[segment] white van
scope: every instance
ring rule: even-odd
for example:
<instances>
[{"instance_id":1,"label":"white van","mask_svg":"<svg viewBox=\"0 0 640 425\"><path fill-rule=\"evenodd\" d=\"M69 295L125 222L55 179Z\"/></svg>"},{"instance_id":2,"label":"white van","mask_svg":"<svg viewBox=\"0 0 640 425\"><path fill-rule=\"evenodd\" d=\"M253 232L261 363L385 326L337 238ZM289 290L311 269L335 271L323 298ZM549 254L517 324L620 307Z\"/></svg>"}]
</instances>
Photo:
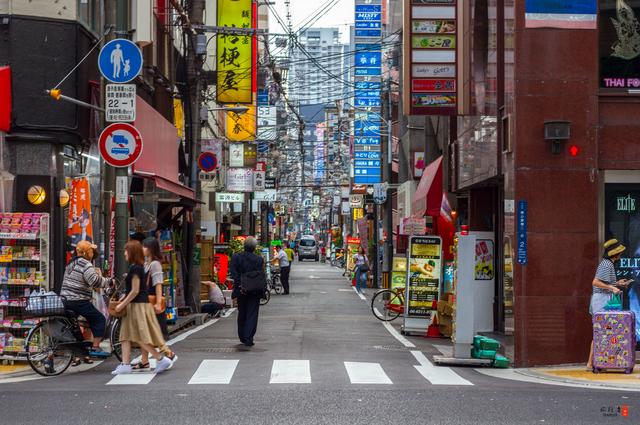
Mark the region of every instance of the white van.
<instances>
[{"instance_id":1,"label":"white van","mask_svg":"<svg viewBox=\"0 0 640 425\"><path fill-rule=\"evenodd\" d=\"M298 260L301 261L305 259L314 259L315 261L319 261L319 251L317 242L314 237L310 235L306 235L301 237L299 244L298 253Z\"/></svg>"}]
</instances>

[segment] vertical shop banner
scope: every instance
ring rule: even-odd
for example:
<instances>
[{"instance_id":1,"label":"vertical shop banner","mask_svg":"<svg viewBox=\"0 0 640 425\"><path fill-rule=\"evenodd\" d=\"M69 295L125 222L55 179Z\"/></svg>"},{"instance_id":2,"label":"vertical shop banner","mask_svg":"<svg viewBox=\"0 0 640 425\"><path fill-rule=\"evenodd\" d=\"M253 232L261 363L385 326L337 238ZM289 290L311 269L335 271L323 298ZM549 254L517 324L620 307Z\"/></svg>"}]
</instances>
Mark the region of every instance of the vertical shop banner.
<instances>
[{"instance_id":1,"label":"vertical shop banner","mask_svg":"<svg viewBox=\"0 0 640 425\"><path fill-rule=\"evenodd\" d=\"M458 98L457 75L457 58L456 49L458 45L457 0L428 1L420 0L405 0L405 31L403 35L404 54L404 90L408 95L404 97L404 107L413 115L453 115L457 113Z\"/></svg>"},{"instance_id":2,"label":"vertical shop banner","mask_svg":"<svg viewBox=\"0 0 640 425\"><path fill-rule=\"evenodd\" d=\"M383 56L380 40L382 36L383 4L382 0L356 0L354 14L355 27L354 34L355 47L354 58L354 96L353 105L356 111L353 127L354 142L352 155L353 181L357 184L373 184L381 182L381 174L380 161L376 161L371 157L364 161L363 154L369 155L381 152L380 134L381 90L382 84L381 80Z\"/></svg>"},{"instance_id":3,"label":"vertical shop banner","mask_svg":"<svg viewBox=\"0 0 640 425\"><path fill-rule=\"evenodd\" d=\"M89 183L86 177L76 178L71 180L70 198L68 220L67 235L71 241L71 246L75 248L78 242L85 240L93 242L93 232L91 206L91 201Z\"/></svg>"},{"instance_id":4,"label":"vertical shop banner","mask_svg":"<svg viewBox=\"0 0 640 425\"><path fill-rule=\"evenodd\" d=\"M442 259L442 242L440 237L432 236L415 236L410 238L410 244L408 252L408 268L406 278L406 316L430 318L433 312L437 310L438 295L441 281Z\"/></svg>"},{"instance_id":5,"label":"vertical shop banner","mask_svg":"<svg viewBox=\"0 0 640 425\"><path fill-rule=\"evenodd\" d=\"M523 265L527 264L528 260L527 249L527 202L523 200L518 202L517 217L517 260L519 264Z\"/></svg>"},{"instance_id":6,"label":"vertical shop banner","mask_svg":"<svg viewBox=\"0 0 640 425\"><path fill-rule=\"evenodd\" d=\"M256 136L256 106L248 106L248 110L242 114L238 114L234 112L228 112L226 117L225 134L230 141L235 141L242 142L255 140Z\"/></svg>"},{"instance_id":7,"label":"vertical shop banner","mask_svg":"<svg viewBox=\"0 0 640 425\"><path fill-rule=\"evenodd\" d=\"M220 165L223 160L223 156L222 151L223 153L222 144L223 146L222 140L218 139L202 139L201 144L201 152L210 152L214 154Z\"/></svg>"},{"instance_id":8,"label":"vertical shop banner","mask_svg":"<svg viewBox=\"0 0 640 425\"><path fill-rule=\"evenodd\" d=\"M253 87L254 52L254 41L252 35L227 34L221 32L216 36L217 48L217 102L222 104L229 103L241 103L248 104L252 103ZM253 27L253 9L252 0L217 0L217 27L249 29Z\"/></svg>"}]
</instances>

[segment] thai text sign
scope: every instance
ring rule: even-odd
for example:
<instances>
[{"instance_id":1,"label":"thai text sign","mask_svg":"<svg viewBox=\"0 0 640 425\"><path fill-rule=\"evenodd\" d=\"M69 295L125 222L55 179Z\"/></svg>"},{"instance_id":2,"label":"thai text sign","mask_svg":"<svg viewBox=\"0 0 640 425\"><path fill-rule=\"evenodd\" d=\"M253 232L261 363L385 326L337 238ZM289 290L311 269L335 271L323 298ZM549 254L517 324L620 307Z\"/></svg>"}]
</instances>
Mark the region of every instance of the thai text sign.
<instances>
[{"instance_id":1,"label":"thai text sign","mask_svg":"<svg viewBox=\"0 0 640 425\"><path fill-rule=\"evenodd\" d=\"M253 65L252 45L252 35L227 34L223 32L217 35L217 103L252 103L252 70ZM217 0L217 27L223 27L247 29L252 28L252 0Z\"/></svg>"}]
</instances>

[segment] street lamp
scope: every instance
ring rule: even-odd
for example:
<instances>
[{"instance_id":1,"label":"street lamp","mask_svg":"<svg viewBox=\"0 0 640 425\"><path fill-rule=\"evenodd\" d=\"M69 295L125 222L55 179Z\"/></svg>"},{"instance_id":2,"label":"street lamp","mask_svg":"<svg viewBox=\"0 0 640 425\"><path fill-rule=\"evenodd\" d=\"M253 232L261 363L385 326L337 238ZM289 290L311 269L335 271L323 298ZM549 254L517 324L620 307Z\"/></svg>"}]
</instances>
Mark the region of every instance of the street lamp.
<instances>
[{"instance_id":1,"label":"street lamp","mask_svg":"<svg viewBox=\"0 0 640 425\"><path fill-rule=\"evenodd\" d=\"M248 112L249 108L245 106L238 105L234 106L228 107L227 106L211 108L207 110L211 112L221 111L234 113L238 115L241 115L247 112Z\"/></svg>"}]
</instances>

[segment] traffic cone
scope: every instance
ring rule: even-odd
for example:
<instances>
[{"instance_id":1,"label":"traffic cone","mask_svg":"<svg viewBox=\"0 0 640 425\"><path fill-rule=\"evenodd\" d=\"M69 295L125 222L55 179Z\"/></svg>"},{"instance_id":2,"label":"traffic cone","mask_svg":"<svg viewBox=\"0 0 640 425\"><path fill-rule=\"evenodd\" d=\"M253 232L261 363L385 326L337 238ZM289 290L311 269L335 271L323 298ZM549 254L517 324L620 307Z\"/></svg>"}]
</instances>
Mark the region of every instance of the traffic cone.
<instances>
[{"instance_id":1,"label":"traffic cone","mask_svg":"<svg viewBox=\"0 0 640 425\"><path fill-rule=\"evenodd\" d=\"M438 325L437 315L434 315L433 321L432 322L427 329L427 330L424 336L426 338L441 338L441 334L439 330Z\"/></svg>"}]
</instances>

